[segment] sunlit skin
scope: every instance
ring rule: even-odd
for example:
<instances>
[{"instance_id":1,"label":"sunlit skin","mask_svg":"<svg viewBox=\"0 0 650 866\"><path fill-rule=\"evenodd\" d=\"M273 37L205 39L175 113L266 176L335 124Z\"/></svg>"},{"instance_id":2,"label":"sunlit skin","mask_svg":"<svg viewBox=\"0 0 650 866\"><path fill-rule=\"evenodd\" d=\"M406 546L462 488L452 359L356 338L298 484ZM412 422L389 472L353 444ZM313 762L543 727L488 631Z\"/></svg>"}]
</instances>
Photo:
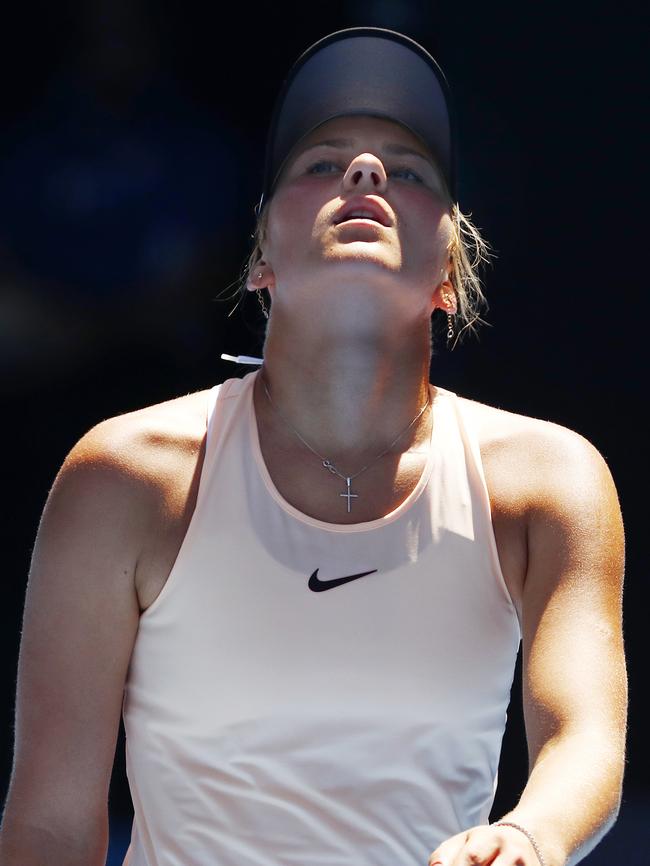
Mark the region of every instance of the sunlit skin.
<instances>
[{"instance_id":1,"label":"sunlit skin","mask_svg":"<svg viewBox=\"0 0 650 866\"><path fill-rule=\"evenodd\" d=\"M249 278L248 289L268 287L273 305L265 342L263 371L276 401L312 447L332 457L347 458L352 472L360 461L382 451L426 403L430 363L430 314L438 307L444 307L443 292L455 299L449 278L452 223L439 169L421 141L405 127L386 119L358 116L337 118L322 125L301 141L286 163L271 200L267 235L260 262ZM370 198L384 206L390 226L366 220L334 224L335 214L344 203L357 196ZM427 410L411 431L410 442L422 435L431 421ZM255 396L257 405L267 399L258 386ZM396 451L408 447L408 440L397 443ZM415 153L394 153L406 147Z\"/></svg>"},{"instance_id":2,"label":"sunlit skin","mask_svg":"<svg viewBox=\"0 0 650 866\"><path fill-rule=\"evenodd\" d=\"M108 418L92 427L71 449L52 486L35 541L26 596L16 694L15 758L0 831L0 866L37 863L104 866L110 831L107 799L127 681L142 615L160 596L184 545L197 544L188 527L197 507L200 482L209 472L209 496L229 497L231 488L204 458L210 447L206 430L211 388ZM389 443L423 405L429 379L429 313L445 301L451 221L432 161L394 152L395 148L423 148L412 133L386 120L349 118L331 121L302 142L300 148L335 137L349 140L345 147L325 146L292 156L272 200L268 238L248 288L270 286L272 305L263 371L282 410L315 447L353 473ZM616 489L605 460L591 443L565 427L459 397L458 407L479 448L498 562L522 628L522 693L530 774L521 796L504 819L522 825L538 842L545 866L574 866L612 826L620 804L625 761L627 686L622 620L624 531ZM317 519L340 523L347 515L335 483L270 408L256 376L253 398L267 469L287 502ZM356 478L353 521L385 517L415 485L427 453L432 414L426 411L409 436L397 442L390 456ZM514 827L478 825L441 840L416 866L540 866L528 836ZM389 226L359 222L334 226L333 215L353 194L371 198L386 208ZM462 652L466 625L461 616L449 641L449 653ZM431 629L449 613L443 600L430 611ZM233 425L221 431L218 411L210 442L232 435ZM457 774L473 784L472 763ZM223 563L215 550L215 580ZM303 863L323 858L317 849ZM191 677L193 655L183 667ZM334 621L327 637L338 639ZM466 601L474 605L470 580ZM371 856L360 849L359 863Z\"/></svg>"},{"instance_id":3,"label":"sunlit skin","mask_svg":"<svg viewBox=\"0 0 650 866\"><path fill-rule=\"evenodd\" d=\"M269 224L260 262L249 279L248 289L269 288L272 304L262 367L278 405L313 447L353 472L383 449L425 403L430 369L430 315L454 289L449 279L452 226L449 208L434 160L392 152L404 146L428 156L415 135L386 119L352 117L332 120L305 138L285 167L270 205ZM490 497L491 515L499 559L522 624L524 710L531 774L518 804L504 819L524 825L543 846L546 866L565 866L569 852L590 849L612 823L621 789L625 734L626 678L620 619L623 535L615 488L602 456L584 439L560 426L461 400L477 432ZM253 398L262 437L270 440L265 456L275 478L304 509L335 520L311 466L314 461L286 425L271 412L257 376ZM516 828L480 825L446 839L430 854L429 866L538 866L537 854L527 836ZM357 478L357 514L371 500L370 517L386 512L400 500L382 497L400 476L375 467ZM359 194L381 201L387 212L389 225L359 222L335 226L333 217L343 202ZM409 436L397 443L391 454L416 453L431 428L431 414L426 411ZM347 139L346 145L324 144L333 139Z\"/></svg>"}]
</instances>

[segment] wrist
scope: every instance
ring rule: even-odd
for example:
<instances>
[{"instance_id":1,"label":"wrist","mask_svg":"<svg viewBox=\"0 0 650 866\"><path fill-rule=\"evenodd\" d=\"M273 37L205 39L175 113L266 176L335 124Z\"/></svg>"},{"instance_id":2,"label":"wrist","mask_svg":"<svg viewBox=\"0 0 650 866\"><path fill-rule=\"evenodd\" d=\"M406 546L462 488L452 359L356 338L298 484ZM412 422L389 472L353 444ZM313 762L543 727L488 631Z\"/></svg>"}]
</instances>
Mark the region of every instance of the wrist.
<instances>
[{"instance_id":1,"label":"wrist","mask_svg":"<svg viewBox=\"0 0 650 866\"><path fill-rule=\"evenodd\" d=\"M537 841L529 830L517 822L511 821L498 821L493 824L493 826L504 827L510 827L520 832L527 837L533 848L537 857L540 866L548 866Z\"/></svg>"},{"instance_id":2,"label":"wrist","mask_svg":"<svg viewBox=\"0 0 650 866\"><path fill-rule=\"evenodd\" d=\"M561 849L555 836L537 822L531 816L513 811L492 822L492 826L510 827L513 832L521 833L527 837L537 857L540 866L566 866L567 858Z\"/></svg>"}]
</instances>

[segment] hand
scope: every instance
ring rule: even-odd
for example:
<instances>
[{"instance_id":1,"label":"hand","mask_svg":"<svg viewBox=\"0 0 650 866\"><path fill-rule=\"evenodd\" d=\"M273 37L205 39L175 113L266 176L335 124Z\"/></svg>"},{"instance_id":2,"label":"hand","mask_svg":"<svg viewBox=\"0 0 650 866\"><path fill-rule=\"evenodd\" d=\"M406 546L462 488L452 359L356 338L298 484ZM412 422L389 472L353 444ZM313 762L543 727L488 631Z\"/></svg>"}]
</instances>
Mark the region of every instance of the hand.
<instances>
[{"instance_id":1,"label":"hand","mask_svg":"<svg viewBox=\"0 0 650 866\"><path fill-rule=\"evenodd\" d=\"M454 836L443 842L429 857L428 866L540 866L539 860L533 847L526 835L512 826L479 825Z\"/></svg>"}]
</instances>

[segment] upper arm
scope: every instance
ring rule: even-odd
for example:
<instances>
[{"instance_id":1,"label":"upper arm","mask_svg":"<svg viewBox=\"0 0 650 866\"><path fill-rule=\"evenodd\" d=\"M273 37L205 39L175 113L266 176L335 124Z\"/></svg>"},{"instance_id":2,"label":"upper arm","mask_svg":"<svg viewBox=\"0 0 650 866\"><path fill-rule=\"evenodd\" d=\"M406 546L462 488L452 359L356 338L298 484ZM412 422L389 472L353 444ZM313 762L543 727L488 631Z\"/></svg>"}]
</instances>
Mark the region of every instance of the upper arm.
<instances>
[{"instance_id":1,"label":"upper arm","mask_svg":"<svg viewBox=\"0 0 650 866\"><path fill-rule=\"evenodd\" d=\"M121 711L123 689L140 615L133 577L148 511L142 485L129 468L129 448L120 419L109 419L86 434L71 451L57 475L44 508L35 541L25 601L17 681L14 766L4 819L39 827L78 828L103 827L107 813L108 792Z\"/></svg>"},{"instance_id":2,"label":"upper arm","mask_svg":"<svg viewBox=\"0 0 650 866\"><path fill-rule=\"evenodd\" d=\"M627 686L622 623L622 597L624 562L624 539L622 518L614 482L603 458L589 442L574 432L549 424L528 453L536 472L529 491L527 528L528 560L523 596L523 638L524 709L531 767L547 744L560 735L592 736L600 749L606 743L613 761L623 760L625 746Z\"/></svg>"}]
</instances>

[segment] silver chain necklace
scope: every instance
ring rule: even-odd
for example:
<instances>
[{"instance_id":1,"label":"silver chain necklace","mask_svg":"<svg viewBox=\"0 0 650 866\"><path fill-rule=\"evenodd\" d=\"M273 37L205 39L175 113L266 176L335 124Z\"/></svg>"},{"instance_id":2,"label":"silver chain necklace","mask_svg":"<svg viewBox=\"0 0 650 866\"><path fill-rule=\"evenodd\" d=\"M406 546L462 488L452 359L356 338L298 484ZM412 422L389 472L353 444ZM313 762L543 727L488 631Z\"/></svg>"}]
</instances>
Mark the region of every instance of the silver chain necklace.
<instances>
[{"instance_id":1,"label":"silver chain necklace","mask_svg":"<svg viewBox=\"0 0 650 866\"><path fill-rule=\"evenodd\" d=\"M298 437L309 450L321 459L323 467L344 480L347 487L346 492L340 493L340 497L345 497L347 500L347 512L351 513L351 498L359 498L359 494L352 493L350 487L351 481L375 463L390 450L390 449L399 439L403 435L413 426L430 404L430 400L429 395L427 401L407 427L393 440L387 448L378 455L372 461L352 475L348 476L338 471L331 461L320 454L310 445L283 415L273 401L270 394L264 379L260 373L260 378L267 396L271 405L283 421Z\"/></svg>"}]
</instances>

